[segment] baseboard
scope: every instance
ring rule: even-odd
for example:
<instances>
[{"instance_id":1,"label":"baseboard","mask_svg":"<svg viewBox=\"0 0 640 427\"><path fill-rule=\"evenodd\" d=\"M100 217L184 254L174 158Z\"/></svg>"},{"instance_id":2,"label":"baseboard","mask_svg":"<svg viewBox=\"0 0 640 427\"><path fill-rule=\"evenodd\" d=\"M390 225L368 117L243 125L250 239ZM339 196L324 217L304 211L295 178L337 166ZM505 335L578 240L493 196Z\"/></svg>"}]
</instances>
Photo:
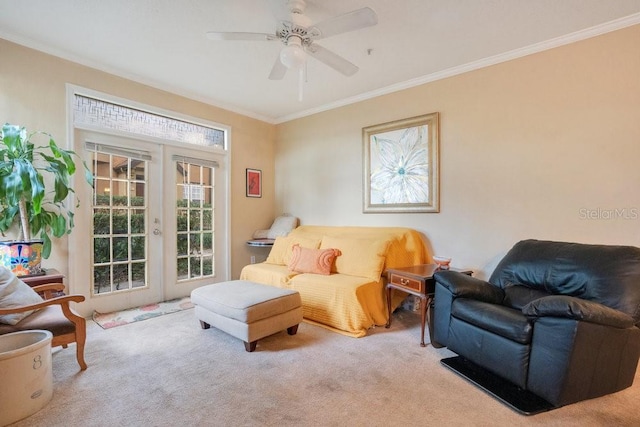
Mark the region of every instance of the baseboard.
<instances>
[{"instance_id":1,"label":"baseboard","mask_svg":"<svg viewBox=\"0 0 640 427\"><path fill-rule=\"evenodd\" d=\"M448 368L462 377L466 379L492 396L522 415L531 415L555 409L553 405L536 395L528 391L522 389L510 382L459 356L443 359L442 358L441 363Z\"/></svg>"}]
</instances>

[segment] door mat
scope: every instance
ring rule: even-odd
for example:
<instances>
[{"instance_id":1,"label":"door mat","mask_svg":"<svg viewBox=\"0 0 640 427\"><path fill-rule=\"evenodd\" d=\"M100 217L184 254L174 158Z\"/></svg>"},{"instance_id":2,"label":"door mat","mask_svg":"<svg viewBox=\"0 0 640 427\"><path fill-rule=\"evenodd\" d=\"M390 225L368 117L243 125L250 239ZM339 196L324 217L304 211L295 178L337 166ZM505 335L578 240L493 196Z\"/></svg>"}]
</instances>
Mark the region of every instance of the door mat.
<instances>
[{"instance_id":1,"label":"door mat","mask_svg":"<svg viewBox=\"0 0 640 427\"><path fill-rule=\"evenodd\" d=\"M107 329L136 322L195 307L191 302L189 297L184 297L163 302L151 304L126 310L107 313L94 312L92 317L95 322L104 329Z\"/></svg>"}]
</instances>

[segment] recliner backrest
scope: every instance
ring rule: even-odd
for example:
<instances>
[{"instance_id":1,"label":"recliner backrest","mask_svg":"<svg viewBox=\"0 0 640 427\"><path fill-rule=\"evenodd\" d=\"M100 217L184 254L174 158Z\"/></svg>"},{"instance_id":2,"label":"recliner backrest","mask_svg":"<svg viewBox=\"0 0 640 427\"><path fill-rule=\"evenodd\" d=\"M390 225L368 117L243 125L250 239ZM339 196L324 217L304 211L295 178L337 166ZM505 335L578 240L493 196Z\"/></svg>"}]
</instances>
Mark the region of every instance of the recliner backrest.
<instances>
[{"instance_id":1,"label":"recliner backrest","mask_svg":"<svg viewBox=\"0 0 640 427\"><path fill-rule=\"evenodd\" d=\"M599 245L534 240L524 240L517 243L500 262L489 279L491 283L504 289L507 285L524 285L534 289L543 290L550 294L567 295L597 302L626 313L633 317L636 322L640 321L640 248L629 246Z\"/></svg>"}]
</instances>

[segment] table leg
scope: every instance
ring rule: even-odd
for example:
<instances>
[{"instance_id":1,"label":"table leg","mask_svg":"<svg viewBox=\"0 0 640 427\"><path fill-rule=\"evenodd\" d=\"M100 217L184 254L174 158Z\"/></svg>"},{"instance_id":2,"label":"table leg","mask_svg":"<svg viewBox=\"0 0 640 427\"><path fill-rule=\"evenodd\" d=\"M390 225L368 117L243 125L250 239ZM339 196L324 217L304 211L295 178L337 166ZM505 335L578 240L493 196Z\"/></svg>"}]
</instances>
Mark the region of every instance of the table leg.
<instances>
[{"instance_id":1,"label":"table leg","mask_svg":"<svg viewBox=\"0 0 640 427\"><path fill-rule=\"evenodd\" d=\"M386 292L387 305L388 315L388 319L385 328L389 328L391 324L392 308L391 310L392 303L391 299L392 295L392 288L388 286L387 285Z\"/></svg>"},{"instance_id":2,"label":"table leg","mask_svg":"<svg viewBox=\"0 0 640 427\"><path fill-rule=\"evenodd\" d=\"M422 296L419 297L421 301L421 340L420 345L421 347L425 347L426 345L424 341L424 337L427 309L428 304L429 300L427 296L420 295Z\"/></svg>"}]
</instances>

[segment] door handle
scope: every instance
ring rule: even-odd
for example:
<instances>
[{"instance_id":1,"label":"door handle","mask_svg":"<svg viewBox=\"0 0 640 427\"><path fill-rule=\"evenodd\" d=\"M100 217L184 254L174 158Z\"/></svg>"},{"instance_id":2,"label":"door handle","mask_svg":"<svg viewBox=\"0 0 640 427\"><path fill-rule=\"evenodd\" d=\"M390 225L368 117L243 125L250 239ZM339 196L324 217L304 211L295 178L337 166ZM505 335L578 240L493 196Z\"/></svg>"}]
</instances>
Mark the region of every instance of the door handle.
<instances>
[{"instance_id":1,"label":"door handle","mask_svg":"<svg viewBox=\"0 0 640 427\"><path fill-rule=\"evenodd\" d=\"M161 235L161 231L157 228L156 227L153 231L153 234L156 235Z\"/></svg>"}]
</instances>

